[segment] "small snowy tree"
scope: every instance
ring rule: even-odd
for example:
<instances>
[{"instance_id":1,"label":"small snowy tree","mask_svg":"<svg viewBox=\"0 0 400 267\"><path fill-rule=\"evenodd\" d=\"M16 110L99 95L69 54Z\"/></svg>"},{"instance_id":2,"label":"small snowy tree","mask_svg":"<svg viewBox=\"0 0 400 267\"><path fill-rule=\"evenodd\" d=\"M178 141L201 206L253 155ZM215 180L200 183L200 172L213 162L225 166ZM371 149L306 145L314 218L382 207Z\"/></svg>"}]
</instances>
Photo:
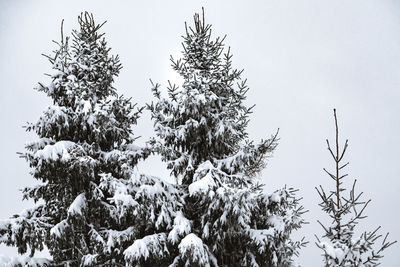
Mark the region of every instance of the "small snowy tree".
<instances>
[{"instance_id":1,"label":"small snowy tree","mask_svg":"<svg viewBox=\"0 0 400 267\"><path fill-rule=\"evenodd\" d=\"M248 88L240 70L232 69L230 48L224 52L224 38L212 39L211 34L211 25L205 24L203 11L202 19L197 13L194 17L194 27L186 27L183 45L183 57L176 60L171 57L172 67L183 79L182 89L169 83L167 98L162 97L158 84L153 84L153 92L158 101L148 106L152 113L157 137L150 141L154 148L168 164L181 189L184 200L182 211L175 217L173 226L167 237L163 235L145 237L147 241L142 258L148 257L147 249L157 253L162 248L170 256L163 265L178 266L290 266L297 251L304 243L300 241L293 241L290 236L292 230L299 228L303 222L301 215L303 211L295 195L295 190L285 188L266 195L255 177L265 166L267 157L271 155L277 144L277 134L257 144L249 140L246 130L252 108L244 105ZM139 263L136 259L131 264Z\"/></svg>"},{"instance_id":2,"label":"small snowy tree","mask_svg":"<svg viewBox=\"0 0 400 267\"><path fill-rule=\"evenodd\" d=\"M47 56L52 66L51 80L49 85L39 84L38 90L47 94L52 100L53 104L47 107L36 123L27 124L27 130L37 133L39 139L26 145L27 152L21 154L29 163L34 177L41 183L23 190L24 198L35 200L36 206L0 223L0 242L18 247L19 253L25 253L29 248L31 256L46 245L53 258L52 265L73 266L82 266L107 264L111 266L116 265L123 255L117 251L124 244L122 219L120 209L119 201L113 193L118 190L115 185L110 193L112 180L121 179L120 183L130 184L133 168L139 159L146 157L148 150L135 147L132 126L136 121L141 110L136 108L129 100L117 95L116 90L112 85L121 68L118 56L112 56L103 35L99 31L103 24L95 24L92 14L84 13L78 17L80 29L72 31L73 39L61 37L61 41L53 55ZM141 231L139 226L135 231ZM130 231L124 233L129 236Z\"/></svg>"},{"instance_id":3,"label":"small snowy tree","mask_svg":"<svg viewBox=\"0 0 400 267\"><path fill-rule=\"evenodd\" d=\"M322 201L320 205L325 213L326 212L333 221L330 225L326 226L319 222L323 228L325 233L321 239L317 237L317 241L316 245L323 250L324 266L331 267L373 267L379 265L379 261L383 256L383 251L397 241L391 242L387 241L388 233L383 239L381 243L377 244L378 241L382 236L378 234L379 227L371 231L365 231L358 237L355 236L355 227L362 219L366 218L364 211L371 200L365 201L361 199L362 193L355 193L356 180L355 179L350 190L348 196L344 196L346 189L343 185L342 180L348 175L341 173L342 169L346 167L349 163L343 163L343 159L348 146L348 139L341 150L339 143L339 133L336 112L334 108L334 115L336 131L335 146L333 150L328 140L326 140L330 154L335 162L335 168L334 172L330 172L325 169L323 170L335 181L335 186L333 190L325 191L322 186L316 189Z\"/></svg>"}]
</instances>

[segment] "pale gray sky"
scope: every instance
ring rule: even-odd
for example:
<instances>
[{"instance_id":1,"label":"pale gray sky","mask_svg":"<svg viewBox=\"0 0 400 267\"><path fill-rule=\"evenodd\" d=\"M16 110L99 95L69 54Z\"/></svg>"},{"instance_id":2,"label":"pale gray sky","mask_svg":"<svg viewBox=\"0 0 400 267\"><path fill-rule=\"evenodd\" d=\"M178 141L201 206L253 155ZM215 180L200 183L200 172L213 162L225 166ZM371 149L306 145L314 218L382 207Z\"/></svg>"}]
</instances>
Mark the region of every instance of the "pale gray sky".
<instances>
[{"instance_id":1,"label":"pale gray sky","mask_svg":"<svg viewBox=\"0 0 400 267\"><path fill-rule=\"evenodd\" d=\"M234 66L244 68L250 89L247 103L256 105L249 129L250 134L255 140L268 136L280 127L280 145L262 176L269 192L286 184L300 189L299 194L304 197L303 204L310 212L305 216L309 223L296 235L305 237L311 242L301 253L299 261L305 267L322 266L322 258L314 243L314 235L322 232L315 220L327 218L318 207L319 199L314 187L320 184L332 186L331 180L321 171L323 167L333 167L325 142L326 137L333 138L334 129L332 109L337 107L342 136L349 139L350 145L348 153L350 179L358 178L358 187L372 202L367 211L368 217L359 229L370 229L379 225L395 239L400 240L399 220L400 162L400 4L396 1L320 1L184 1L0 1L0 139L2 143L0 155L0 219L6 218L29 206L28 202L22 202L19 189L34 182L26 162L16 156L16 151L23 151L25 142L34 139L34 135L25 133L21 126L27 121L34 121L49 102L44 95L33 90L38 81L46 81L44 73L50 71L50 65L40 54L49 52L55 47L50 40L59 40L61 19L65 19L65 34L77 25L77 15L82 11L92 11L98 21L109 20L103 28L113 52L119 54L124 67L115 84L118 91L142 105L152 100L148 78L166 85L167 78L174 79L169 64L169 54L179 56L181 36L184 32L184 21L191 21L192 15L205 7L207 20L213 24L213 33L227 35L226 44L232 47ZM400 247L398 243L387 251L381 266L398 267ZM147 113L139 122L137 134L143 136L142 141L152 134L152 124ZM156 169L157 159L151 159L152 169L148 163L139 167L144 171L151 171L155 175L167 175L163 165ZM0 246L0 254L16 255L16 249Z\"/></svg>"}]
</instances>

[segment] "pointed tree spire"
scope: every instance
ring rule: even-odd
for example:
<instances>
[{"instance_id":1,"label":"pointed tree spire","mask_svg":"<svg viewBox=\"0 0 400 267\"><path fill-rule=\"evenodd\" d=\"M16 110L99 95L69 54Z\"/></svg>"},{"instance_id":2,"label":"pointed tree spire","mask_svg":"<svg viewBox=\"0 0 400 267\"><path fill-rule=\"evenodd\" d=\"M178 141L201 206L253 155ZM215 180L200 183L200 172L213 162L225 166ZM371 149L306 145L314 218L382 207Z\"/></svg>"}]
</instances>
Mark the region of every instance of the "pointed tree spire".
<instances>
[{"instance_id":1,"label":"pointed tree spire","mask_svg":"<svg viewBox=\"0 0 400 267\"><path fill-rule=\"evenodd\" d=\"M170 99L162 99L158 84L153 84L153 92L158 101L150 106L155 123L155 129L159 141L158 145L160 153L168 163L173 174L182 178L182 183L188 185L193 181L194 170L205 161L209 161L215 165L219 165L228 174L242 174L242 180L236 179L236 182L249 182L249 178L254 176L262 170L265 165L265 159L276 147L277 133L256 145L248 139L248 134L246 130L253 107L246 107L244 103L248 89L246 82L242 77L243 70L232 69L232 55L229 48L225 52L224 47L225 37L212 39L211 34L211 25L205 23L204 10L202 16L195 14L193 27L185 25L186 31L182 45L183 49L182 57L176 60L171 56L172 67L183 79L182 88L170 84L167 88Z\"/></svg>"},{"instance_id":2,"label":"pointed tree spire","mask_svg":"<svg viewBox=\"0 0 400 267\"><path fill-rule=\"evenodd\" d=\"M100 31L102 25L95 22L92 14L85 12L78 17L79 29L72 31L72 38L65 37L61 30L62 38L53 54L46 56L51 64L50 82L47 86L41 83L37 89L47 94L52 100L53 104L46 108L37 122L28 124L26 129L37 134L40 139L26 144L26 152L20 155L28 161L34 177L40 182L35 186L23 189L24 198L35 200L36 206L11 219L3 222L0 226L1 242L18 247L19 253L25 253L29 248L31 255L47 246L55 265L84 266L107 261L112 252L107 253L104 248L111 230L119 230L116 204L111 200L108 192L102 190L101 185L108 174L122 179L130 177L134 165L149 153L133 145L134 138L132 127L136 122L141 109L136 109L129 99L117 95L116 90L112 85L121 68L118 56L111 55L104 36Z\"/></svg>"},{"instance_id":3,"label":"pointed tree spire","mask_svg":"<svg viewBox=\"0 0 400 267\"><path fill-rule=\"evenodd\" d=\"M211 33L211 25L206 23L203 15L195 14L193 27L185 24L182 56L177 59L171 57L172 67L183 79L183 84L179 86L170 84L167 88L168 97L164 98L159 84L153 84L153 91L156 101L149 106L154 122L156 137L151 142L154 148L168 165L183 191L184 202L182 213L187 231L174 237L174 243L177 247L173 266L290 266L297 251L305 243L291 240L290 233L305 222L300 218L303 211L294 194L295 190L285 188L272 194L264 193L256 175L265 167L267 157L271 156L277 144L277 133L257 144L250 140L246 129L253 106L247 107L245 102L248 89L246 79L242 78L243 71L232 68L232 55L229 48L225 49L224 38L213 37Z\"/></svg>"},{"instance_id":4,"label":"pointed tree spire","mask_svg":"<svg viewBox=\"0 0 400 267\"><path fill-rule=\"evenodd\" d=\"M335 108L334 110L335 134L335 145L333 148L327 138L326 142L331 156L335 163L335 167L333 172L323 169L335 183L334 189L327 191L321 186L316 189L322 201L320 205L323 211L327 213L332 220L331 225L327 226L318 221L323 228L325 233L321 238L317 237L317 241L316 245L323 250L324 263L326 267L353 266L360 266L373 267L378 266L384 250L395 243L387 240L387 233L381 244L375 244L382 236L378 234L379 226L372 231L364 231L360 237L355 237L355 229L359 222L367 216L363 213L371 200L364 201L362 198L363 192L356 193L355 188L357 180L354 181L347 197L345 193L347 190L343 183L344 178L349 174L343 174L343 169L348 166L349 162L343 162L348 146L347 138L342 148L340 147L338 122Z\"/></svg>"}]
</instances>

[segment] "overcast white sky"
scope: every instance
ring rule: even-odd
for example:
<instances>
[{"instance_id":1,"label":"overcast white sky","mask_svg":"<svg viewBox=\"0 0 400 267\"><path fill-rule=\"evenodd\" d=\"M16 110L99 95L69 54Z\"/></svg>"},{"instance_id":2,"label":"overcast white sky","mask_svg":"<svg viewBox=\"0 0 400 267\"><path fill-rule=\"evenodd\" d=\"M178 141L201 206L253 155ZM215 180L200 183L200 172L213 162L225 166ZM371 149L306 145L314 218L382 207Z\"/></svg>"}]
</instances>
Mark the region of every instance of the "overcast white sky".
<instances>
[{"instance_id":1,"label":"overcast white sky","mask_svg":"<svg viewBox=\"0 0 400 267\"><path fill-rule=\"evenodd\" d=\"M61 19L65 19L65 34L77 25L77 15L82 11L93 12L98 21L109 20L103 29L113 52L119 54L124 67L115 85L118 91L142 105L152 100L148 78L166 85L166 79L175 79L168 62L170 53L179 57L181 36L184 32L184 21L191 21L193 14L205 7L207 20L212 24L214 34L227 34L226 44L232 47L234 66L244 69L249 85L248 104L256 104L249 128L250 135L257 140L270 135L280 128L280 145L262 176L268 191L272 191L286 184L300 189L299 194L304 197L303 204L310 212L305 216L309 223L296 235L305 237L311 242L301 253L299 261L305 267L322 266L322 258L314 243L314 235L322 232L315 220L327 218L318 207L319 199L314 187L320 184L332 186L331 180L321 171L323 167L333 168L325 142L326 137L333 138L334 129L332 108L337 107L342 137L350 140L348 153L350 181L355 178L359 180L358 187L372 202L365 214L370 215L359 227L366 230L381 225L384 231L389 231L393 239L400 240L399 220L400 162L400 1L266 1L128 1L0 1L0 144L0 218L4 219L31 205L22 201L19 189L34 182L26 162L16 156L16 151L23 151L25 142L34 139L34 135L26 133L21 127L26 121L34 121L49 102L44 95L33 90L38 81L46 81L44 73L50 71L50 65L41 54L50 52L55 46L50 41L59 39ZM398 267L400 246L396 244L387 251L381 266ZM145 113L136 129L144 142L152 133L152 124L149 120L149 115ZM156 158L141 166L141 170L164 176L168 173ZM16 255L16 249L0 246L0 254Z\"/></svg>"}]
</instances>

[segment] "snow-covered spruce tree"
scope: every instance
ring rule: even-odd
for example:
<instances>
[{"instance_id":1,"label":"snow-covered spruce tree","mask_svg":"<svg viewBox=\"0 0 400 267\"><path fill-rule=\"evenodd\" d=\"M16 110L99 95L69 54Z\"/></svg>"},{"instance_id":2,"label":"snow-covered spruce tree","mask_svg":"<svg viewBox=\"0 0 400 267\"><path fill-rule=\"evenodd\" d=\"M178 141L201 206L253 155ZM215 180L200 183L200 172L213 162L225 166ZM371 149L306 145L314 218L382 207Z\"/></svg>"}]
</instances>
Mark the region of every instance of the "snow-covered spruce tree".
<instances>
[{"instance_id":1,"label":"snow-covered spruce tree","mask_svg":"<svg viewBox=\"0 0 400 267\"><path fill-rule=\"evenodd\" d=\"M277 135L256 144L249 140L246 130L251 110L243 104L248 88L245 81L241 79L242 72L232 68L230 50L224 51L224 38L212 39L211 34L211 26L204 22L204 11L201 19L197 13L194 17L194 27L186 27L183 45L183 55L181 59L175 60L171 58L173 68L183 79L182 88L169 84L169 97L163 98L158 84L153 85L153 92L157 100L148 106L152 113L157 137L150 142L162 157L176 178L184 200L182 211L176 215L172 228L169 233L148 236L142 239L143 248L131 254L127 253L126 258L131 265L144 263L149 259L167 255L162 266L223 266L292 266L293 257L305 242L292 240L290 236L293 230L299 228L304 222L301 217L303 210L295 196L295 190L285 188L270 194L264 193L256 177L266 164L266 159L277 146Z\"/></svg>"},{"instance_id":2,"label":"snow-covered spruce tree","mask_svg":"<svg viewBox=\"0 0 400 267\"><path fill-rule=\"evenodd\" d=\"M51 81L49 85L39 84L38 90L47 94L53 102L44 112L36 123L27 124L27 130L35 132L40 138L26 145L27 152L21 154L29 163L34 176L41 184L23 190L24 198L35 200L36 206L0 223L0 242L17 247L20 253L25 253L29 248L31 255L47 246L52 257L51 266L114 266L125 265L123 251L130 245L129 238L134 235L139 236L149 230L144 216L151 217L151 208L159 202L153 201L153 192L147 193L145 186L151 187L158 186L163 188L164 184L155 178L135 174L132 168L142 158L148 156L148 150L139 148L132 144L134 140L132 126L136 122L141 109L136 109L129 99L117 95L116 90L112 85L121 68L118 56L112 56L103 35L99 31L103 24L95 24L92 14L84 13L78 17L80 29L72 31L72 39L62 37L54 54L47 57L52 65ZM121 206L128 201L136 205L135 214ZM135 200L125 193L130 190L136 190L137 196Z\"/></svg>"},{"instance_id":3,"label":"snow-covered spruce tree","mask_svg":"<svg viewBox=\"0 0 400 267\"><path fill-rule=\"evenodd\" d=\"M336 112L334 108L334 115L336 131L335 146L333 150L328 140L326 140L329 151L335 163L335 168L334 172L330 172L325 169L324 170L335 183L334 189L328 191L324 190L322 186L316 189L322 201L319 205L321 206L323 211L327 213L332 220L330 225L326 226L319 222L323 228L325 233L322 237L318 238L316 244L319 248L323 250L324 266L329 267L371 267L378 266L384 250L395 243L387 241L388 234L383 238L382 242L377 243L382 236L378 234L379 227L371 231L365 231L358 237L355 236L355 228L360 221L365 218L364 211L371 200L365 201L361 199L362 193L355 193L356 179L353 183L348 196L344 196L346 189L343 185L342 180L348 175L341 173L342 169L346 167L349 163L343 163L343 159L348 146L348 140L346 140L342 149L340 149L339 140L339 133Z\"/></svg>"}]
</instances>

